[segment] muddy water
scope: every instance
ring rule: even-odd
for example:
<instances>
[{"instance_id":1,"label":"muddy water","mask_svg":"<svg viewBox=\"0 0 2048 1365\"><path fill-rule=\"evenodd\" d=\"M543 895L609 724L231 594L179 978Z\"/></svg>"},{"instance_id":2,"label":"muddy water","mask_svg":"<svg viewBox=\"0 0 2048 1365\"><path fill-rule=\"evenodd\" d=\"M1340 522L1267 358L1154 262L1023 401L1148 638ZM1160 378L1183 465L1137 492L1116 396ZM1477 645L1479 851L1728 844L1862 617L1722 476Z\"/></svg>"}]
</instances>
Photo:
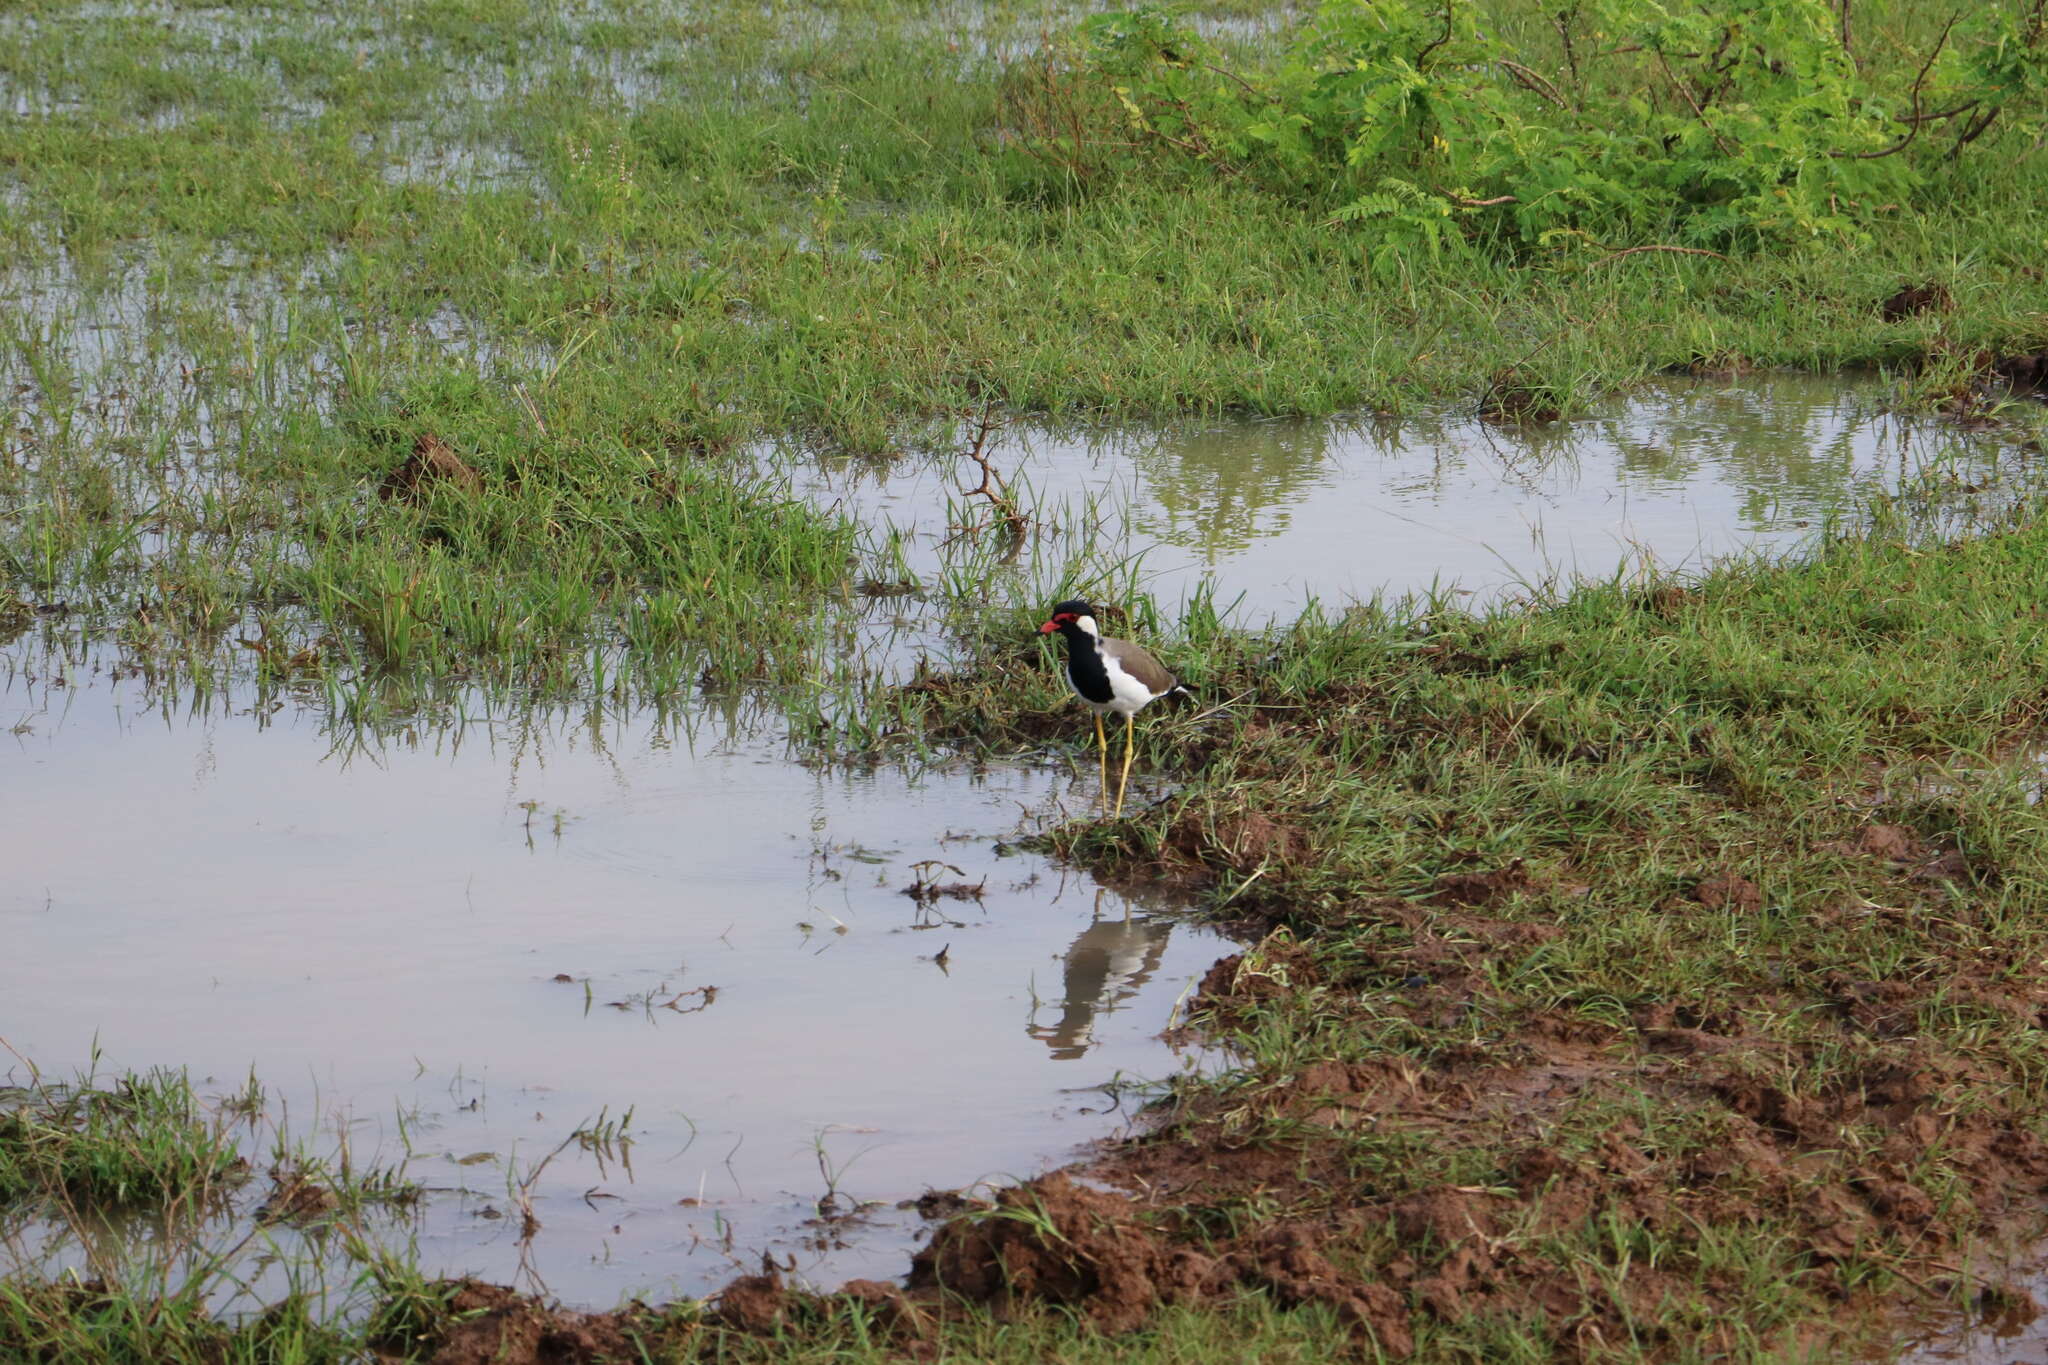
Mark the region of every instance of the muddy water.
<instances>
[{"instance_id":1,"label":"muddy water","mask_svg":"<svg viewBox=\"0 0 2048 1365\"><path fill-rule=\"evenodd\" d=\"M189 1067L208 1094L234 1091L253 1068L296 1133L348 1131L355 1159L413 1154L407 1171L437 1191L411 1227L428 1268L534 1281L578 1304L710 1289L770 1249L816 1281L901 1273L920 1220L892 1206L932 1188L1026 1175L1126 1123L1135 1101L1096 1087L1189 1065L1155 1040L1184 989L1228 945L1153 908L1102 892L998 841L1079 798L1044 770L852 777L808 771L770 741L664 731L648 721L477 719L464 729L354 752L306 718L151 714L123 687L75 673L64 687L16 678L0 695L0 817L11 875L0 895L0 1036L59 1077L100 1051L104 1068ZM571 1143L534 1184L542 1231L522 1246L507 1184L598 1114L630 1111L628 1167ZM983 885L980 896L921 905L900 891L919 877ZM834 1228L810 1224L831 1187L849 1204L877 1202L861 1221Z\"/></svg>"},{"instance_id":2,"label":"muddy water","mask_svg":"<svg viewBox=\"0 0 2048 1365\"><path fill-rule=\"evenodd\" d=\"M1637 390L1583 419L1517 431L1458 414L1409 422L1315 423L1235 420L1163 430L1067 433L1017 426L995 440L992 463L1013 482L1022 504L1074 533L1033 547L1044 558L1094 549L1097 563L1137 554L1145 588L1169 604L1208 578L1245 618L1292 614L1313 597L1326 604L1442 589L1471 604L1633 570L1648 562L1683 571L1732 553L1797 549L1830 514L1853 512L1879 493L1903 494L1929 515L1965 518L1985 499L2006 496L2006 476L2023 463L1994 444L1944 424L1889 416L1884 383L1759 374L1734 380L1676 380ZM901 530L911 571L929 579L959 550L956 528L986 513L956 500L980 473L957 456L838 461L808 475L807 495ZM1105 546L1097 527L1128 528Z\"/></svg>"}]
</instances>

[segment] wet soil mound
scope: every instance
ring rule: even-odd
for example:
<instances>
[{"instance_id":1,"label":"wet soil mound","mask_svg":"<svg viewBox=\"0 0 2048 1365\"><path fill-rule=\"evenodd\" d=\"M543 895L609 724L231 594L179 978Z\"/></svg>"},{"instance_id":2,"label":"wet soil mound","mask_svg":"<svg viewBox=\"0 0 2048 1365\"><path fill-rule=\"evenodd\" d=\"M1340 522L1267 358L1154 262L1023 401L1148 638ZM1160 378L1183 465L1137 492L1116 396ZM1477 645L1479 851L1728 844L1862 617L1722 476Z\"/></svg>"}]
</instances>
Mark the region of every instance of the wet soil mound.
<instances>
[{"instance_id":1,"label":"wet soil mound","mask_svg":"<svg viewBox=\"0 0 2048 1365\"><path fill-rule=\"evenodd\" d=\"M423 1361L431 1365L593 1365L642 1359L642 1334L632 1329L646 1310L630 1309L614 1313L585 1313L552 1307L510 1288L465 1279L438 1286L447 1297L440 1311L410 1340L389 1339L381 1343L385 1360Z\"/></svg>"},{"instance_id":2,"label":"wet soil mound","mask_svg":"<svg viewBox=\"0 0 2048 1365\"><path fill-rule=\"evenodd\" d=\"M1026 1305L1052 1305L1075 1310L1100 1331L1119 1332L1137 1328L1161 1305L1198 1303L1249 1287L1271 1291L1283 1304L1325 1304L1391 1356L1413 1349L1403 1298L1388 1287L1344 1275L1323 1255L1319 1234L1304 1225L1280 1225L1217 1248L1217 1255L1174 1235L1174 1228L1147 1219L1128 1197L1083 1186L1059 1172L1002 1193L993 1211L949 1222L914 1261L910 1290L951 1294L1007 1315Z\"/></svg>"},{"instance_id":3,"label":"wet soil mound","mask_svg":"<svg viewBox=\"0 0 2048 1365\"><path fill-rule=\"evenodd\" d=\"M1104 1330L1119 1331L1137 1327L1158 1304L1200 1297L1220 1276L1217 1262L1190 1249L1169 1247L1156 1232L1140 1223L1128 1198L1080 1186L1064 1175L1058 1174L1003 1192L993 1210L946 1223L914 1260L910 1288L944 1290L1002 1310L1027 1301L1075 1308Z\"/></svg>"}]
</instances>

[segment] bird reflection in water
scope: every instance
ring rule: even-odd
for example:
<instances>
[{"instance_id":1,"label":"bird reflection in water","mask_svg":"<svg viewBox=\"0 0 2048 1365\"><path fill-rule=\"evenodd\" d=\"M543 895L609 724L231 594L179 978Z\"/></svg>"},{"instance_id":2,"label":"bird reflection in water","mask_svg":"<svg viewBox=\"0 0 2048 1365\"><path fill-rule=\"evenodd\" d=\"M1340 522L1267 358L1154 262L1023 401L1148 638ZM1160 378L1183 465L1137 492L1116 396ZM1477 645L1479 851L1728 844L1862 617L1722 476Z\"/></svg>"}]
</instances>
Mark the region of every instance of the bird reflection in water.
<instances>
[{"instance_id":1,"label":"bird reflection in water","mask_svg":"<svg viewBox=\"0 0 2048 1365\"><path fill-rule=\"evenodd\" d=\"M1103 891L1098 890L1092 922L1078 935L1063 957L1063 1002L1057 1023L1041 1025L1037 1016L1048 1004L1035 1001L1027 1030L1031 1036L1045 1042L1056 1060L1071 1060L1082 1056L1094 1044L1093 1029L1097 1016L1111 1013L1137 993L1158 969L1172 929L1169 917L1132 917L1127 901L1121 918L1105 919L1102 915Z\"/></svg>"}]
</instances>

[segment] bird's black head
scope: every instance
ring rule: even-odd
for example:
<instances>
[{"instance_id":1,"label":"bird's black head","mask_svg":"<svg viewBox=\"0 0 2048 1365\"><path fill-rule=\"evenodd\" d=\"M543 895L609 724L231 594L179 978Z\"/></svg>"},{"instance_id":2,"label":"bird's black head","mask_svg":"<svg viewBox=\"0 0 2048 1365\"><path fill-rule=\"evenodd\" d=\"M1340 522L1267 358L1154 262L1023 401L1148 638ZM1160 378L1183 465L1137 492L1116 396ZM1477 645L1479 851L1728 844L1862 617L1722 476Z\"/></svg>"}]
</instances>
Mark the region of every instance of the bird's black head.
<instances>
[{"instance_id":1,"label":"bird's black head","mask_svg":"<svg viewBox=\"0 0 2048 1365\"><path fill-rule=\"evenodd\" d=\"M1040 634L1079 629L1079 622L1086 618L1092 623L1098 612L1093 606L1081 599L1070 599L1054 605L1049 619L1040 626Z\"/></svg>"}]
</instances>

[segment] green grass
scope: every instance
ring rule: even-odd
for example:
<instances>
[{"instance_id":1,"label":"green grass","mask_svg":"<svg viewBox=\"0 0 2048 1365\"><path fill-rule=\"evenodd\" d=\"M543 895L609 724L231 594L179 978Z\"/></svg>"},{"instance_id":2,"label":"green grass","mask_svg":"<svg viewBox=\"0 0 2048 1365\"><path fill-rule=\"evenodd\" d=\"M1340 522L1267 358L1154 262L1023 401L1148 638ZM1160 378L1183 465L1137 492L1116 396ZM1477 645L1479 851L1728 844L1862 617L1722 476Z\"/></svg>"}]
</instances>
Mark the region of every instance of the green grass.
<instances>
[{"instance_id":1,"label":"green grass","mask_svg":"<svg viewBox=\"0 0 2048 1365\"><path fill-rule=\"evenodd\" d=\"M248 1176L248 1165L225 1139L224 1127L205 1112L183 1074L159 1072L125 1078L107 1089L88 1081L72 1086L42 1086L0 1095L0 1205L49 1200L74 1208L113 1210L184 1205L203 1209Z\"/></svg>"},{"instance_id":2,"label":"green grass","mask_svg":"<svg viewBox=\"0 0 2048 1365\"><path fill-rule=\"evenodd\" d=\"M1830 242L1730 262L1648 255L1613 261L1471 258L1374 279L1365 242L1286 199L1209 171L1136 161L1079 181L1024 135L1034 47L1066 31L1062 13L1023 5L953 13L894 3L671 10L627 2L573 15L536 2L149 10L134 24L42 0L0 23L0 73L41 112L0 126L0 238L12 248L4 371L16 408L0 482L0 578L20 597L73 609L61 639L119 632L132 659L207 697L238 676L352 713L418 709L445 683L666 698L688 687L845 689L824 675L849 638L818 610L860 576L853 528L789 504L774 479L728 453L760 435L868 452L928 439L991 394L1014 410L1120 417L1231 409L1308 415L1479 400L1502 374L1565 410L1670 366L1919 367L1934 357L1926 401L1952 401L1977 358L2048 342L2037 270L2041 159L2021 155L2032 125L2015 114L1986 139L1926 213L1901 213L1855 250ZM444 488L415 507L371 494L423 436L437 436L482 477L480 494ZM1948 285L1957 309L1885 323L1874 304L1904 279ZM1887 13L1858 14L1875 61L1904 61ZM1280 46L1270 36L1226 47L1254 68Z\"/></svg>"},{"instance_id":3,"label":"green grass","mask_svg":"<svg viewBox=\"0 0 2048 1365\"><path fill-rule=\"evenodd\" d=\"M374 1221L403 1216L423 1194L398 1166L352 1156L346 1134L262 1132L267 1096L254 1079L236 1093L203 1100L183 1072L159 1071L57 1083L38 1077L27 1087L0 1092L0 1242L10 1267L0 1282L0 1355L9 1360L64 1361L276 1362L360 1360L364 1335L429 1291L402 1261L378 1249L389 1236Z\"/></svg>"},{"instance_id":4,"label":"green grass","mask_svg":"<svg viewBox=\"0 0 2048 1365\"><path fill-rule=\"evenodd\" d=\"M1691 584L1593 584L1540 607L1481 615L1368 608L1247 634L1195 611L1160 646L1220 711L1146 714L1139 765L1168 795L1052 832L1050 843L1100 876L1172 879L1266 938L1246 954L1235 986L1196 1003L1195 1022L1240 1052L1241 1070L1182 1090L1159 1146L1273 1152L1290 1175L1243 1189L1220 1165L1200 1198L1169 1217L1209 1238L1284 1217L1336 1228L1368 1278L1402 1285L1441 1256L1374 1237L1370 1211L1426 1191L1506 1188L1495 1236L1518 1251L1487 1290L1508 1303L1527 1282L1568 1283L1587 1320L1639 1331L1643 1359L1688 1340L1763 1359L1818 1331L1852 1341L1872 1320L1840 1309L1945 1284L1998 1238L2037 1231L2029 1153L2048 1137L2048 1058L2036 1011L2048 994L2048 930L2036 912L2048 880L2039 747L2048 526L2029 519L1944 545L1880 517L1868 535L1832 538L1809 564L1730 564ZM901 733L997 753L1058 744L1093 771L1092 738L1024 611L994 613L971 669L899 695ZM1419 1098L1374 1123L1318 1098L1332 1066L1424 1078ZM1598 1197L1558 1215L1557 1190L1517 1183L1532 1144L1599 1182ZM1480 1348L1454 1320L1423 1333L1422 1359L1459 1359ZM1654 1264L1664 1297L1647 1305L1628 1282ZM1854 1251L1829 1245L1842 1218Z\"/></svg>"},{"instance_id":5,"label":"green grass","mask_svg":"<svg viewBox=\"0 0 2048 1365\"><path fill-rule=\"evenodd\" d=\"M993 549L929 587L984 672L868 708L850 601L888 554L843 520L796 503L755 440L860 454L926 447L983 404L1073 418L1417 410L1525 392L1564 412L1667 368L1885 367L1915 405L1971 408L1985 358L2048 345L2036 114L2003 121L1920 207L1887 215L1862 244L1828 240L1742 257L1484 255L1375 270L1367 243L1299 202L1205 167L1108 153L1086 177L1023 138L1035 80L1074 100L1097 147L1122 135L1062 69L1019 61L1072 17L1034 5L936 13L909 3L560 7L531 0L105 8L31 0L0 14L0 79L32 112L0 123L1 316L0 623L13 667L77 668L107 646L165 696L212 706L245 688L367 726L484 696L673 706L696 690L832 719L853 759L955 746L1014 755L1080 737L1026 602L989 604ZM1056 832L1058 847L1097 870L1173 876L1268 930L1247 975L1285 988L1209 1001L1204 1023L1243 1052L1240 1070L1185 1095L1166 1139L1298 1152L1322 1194L1220 1187L1171 1231L1191 1243L1452 1183L1501 1188L1530 1132L1488 1112L1461 1123L1334 1125L1301 1091L1317 1064L1403 1065L1446 1076L1529 1066L1550 1027L1577 1031L1591 1080L1570 1107L1538 1112L1544 1142L1582 1164L1620 1124L1660 1190L1741 1131L1722 1094L1740 1082L1831 1116L1785 1138L1799 1172L1764 1177L1735 1218L1737 1172L1707 1177L1718 1202L1660 1223L1610 1201L1554 1228L1534 1197L1497 1235L1573 1290L1616 1358L1686 1358L1687 1335L1763 1359L1952 1256L2018 1202L1962 1141L1988 1124L2040 1139L2043 843L2023 752L2041 713L2039 598L2048 534L2018 517L2007 532L1953 547L1916 543L1884 520L1799 567L1730 566L1683 595L1598 585L1540 610L1475 618L1378 608L1247 634L1198 599L1176 626L1126 593L1137 619L1225 712L1147 718L1146 773L1180 784L1157 808ZM0 1199L199 1204L230 1175L218 1129L162 1076L123 1090L50 1092L0 1116ZM215 1321L203 1295L131 1282L103 1291L13 1278L0 1285L0 1345L37 1359L336 1360L364 1341L294 1299L254 1322ZM1332 1322L1252 1296L1105 1341L1057 1313L951 1319L942 1343L968 1359L1325 1357ZM884 1353L859 1308L833 1305L767 1346L664 1319L672 1352L836 1360ZM1545 1316L1503 1308L1454 1323L1418 1316L1425 1359L1549 1359L1563 1350ZM1883 1220L1849 1255L1818 1257L1810 1212L1908 1183L1932 1208L1917 1243ZM1930 1069L1938 1138L1909 1153L1885 1145L1902 1116L1849 1106L1889 1066ZM377 1322L432 1325L446 1305L398 1264L358 1262L362 1293L397 1301ZM1908 6L1858 6L1872 62L1897 74L1920 51ZM1521 862L1523 879L1473 919L1430 919L1451 878ZM1962 858L1960 881L1853 850L1873 823ZM431 436L474 473L395 498L377 490ZM1348 1226L1347 1265L1402 1283L1384 1223ZM1887 322L1876 305L1905 281L1945 285L1956 307ZM1660 1053L1672 1027L1732 1040L1712 1062ZM1668 1270L1662 1303L1632 1300L1623 1266ZM1733 871L1757 903L1706 904L1699 884ZM1225 43L1248 70L1274 59L1276 38ZM1539 41L1534 7L1501 1L1498 18Z\"/></svg>"}]
</instances>

